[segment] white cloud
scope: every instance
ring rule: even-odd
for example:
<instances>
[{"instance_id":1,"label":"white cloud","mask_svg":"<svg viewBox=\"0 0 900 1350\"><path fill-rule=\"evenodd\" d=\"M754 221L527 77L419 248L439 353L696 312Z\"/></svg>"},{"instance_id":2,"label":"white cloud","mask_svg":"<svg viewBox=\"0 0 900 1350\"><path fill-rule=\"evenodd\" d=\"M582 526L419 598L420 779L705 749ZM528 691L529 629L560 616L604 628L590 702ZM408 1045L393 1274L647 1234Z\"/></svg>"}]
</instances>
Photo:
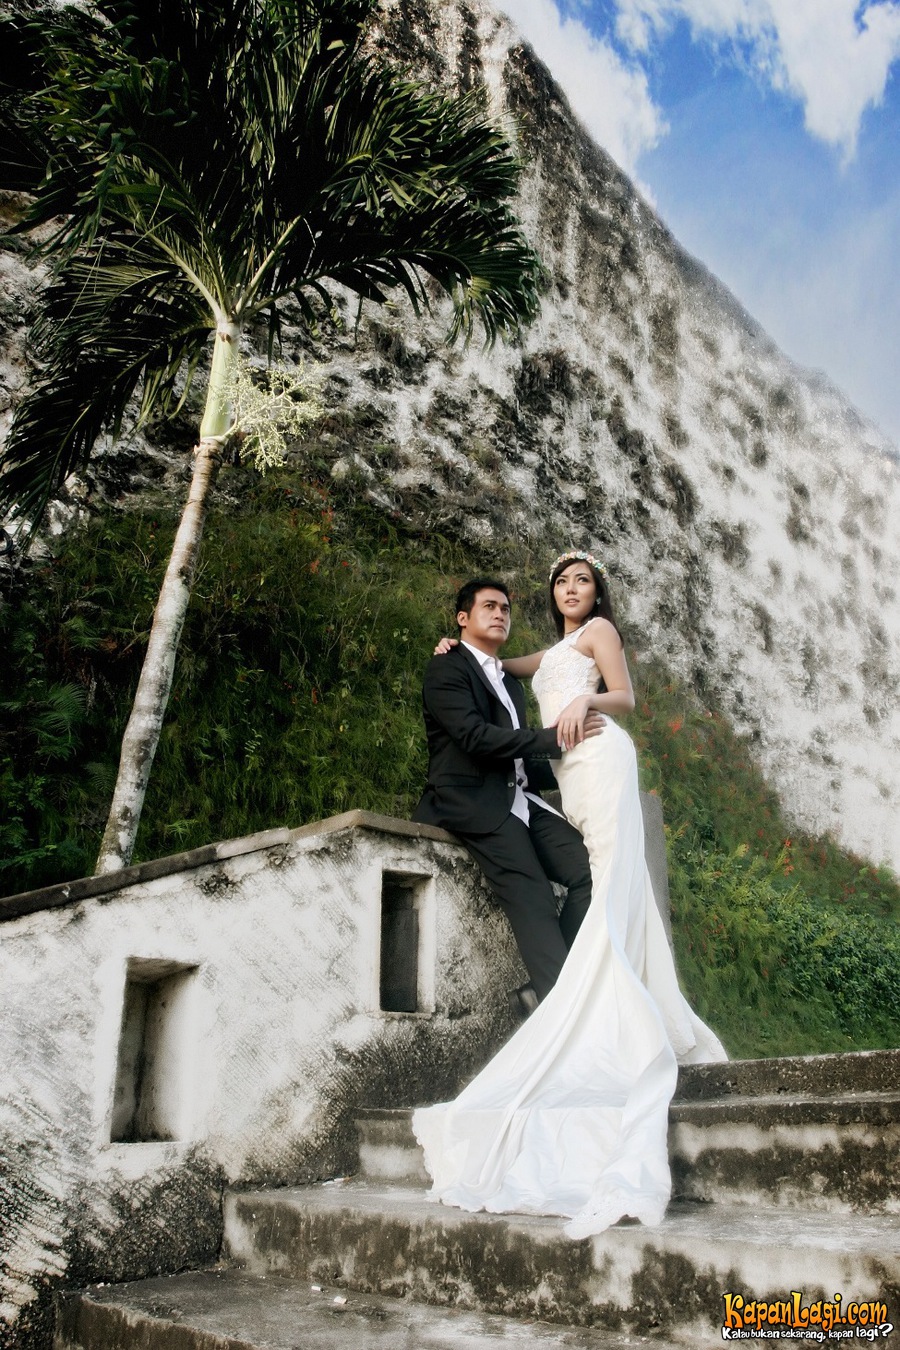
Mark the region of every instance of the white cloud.
<instances>
[{"instance_id":1,"label":"white cloud","mask_svg":"<svg viewBox=\"0 0 900 1350\"><path fill-rule=\"evenodd\" d=\"M618 0L617 35L634 52L646 53L653 39L679 17L687 19L696 35L744 45L754 69L775 87L787 91L803 103L807 130L821 139L840 148L847 159L853 155L863 113L881 102L891 65L900 55L900 5L890 0L785 0Z\"/></svg>"},{"instance_id":2,"label":"white cloud","mask_svg":"<svg viewBox=\"0 0 900 1350\"><path fill-rule=\"evenodd\" d=\"M880 104L892 64L900 57L900 2L896 0L737 0L617 0L616 37L634 57L627 60L609 42L592 34L579 17L563 16L554 0L506 0L504 9L551 70L583 124L626 170L634 174L641 154L655 146L667 130L663 115L652 99L642 62L654 43L678 18L688 20L695 37L735 45L760 79L798 99L802 104L809 133L841 149L846 160L853 156L862 118L867 109Z\"/></svg>"},{"instance_id":3,"label":"white cloud","mask_svg":"<svg viewBox=\"0 0 900 1350\"><path fill-rule=\"evenodd\" d=\"M500 4L563 89L576 115L592 136L628 172L634 175L639 156L655 146L666 131L665 121L650 94L646 75L640 67L624 60L610 44L596 37L577 18L563 18L552 0L503 0Z\"/></svg>"},{"instance_id":4,"label":"white cloud","mask_svg":"<svg viewBox=\"0 0 900 1350\"><path fill-rule=\"evenodd\" d=\"M900 7L893 4L874 4L865 9L857 28L853 0L773 0L782 56L789 86L804 102L807 129L824 140L840 146L848 156L853 154L862 116L867 107L880 103L892 62L900 55Z\"/></svg>"}]
</instances>

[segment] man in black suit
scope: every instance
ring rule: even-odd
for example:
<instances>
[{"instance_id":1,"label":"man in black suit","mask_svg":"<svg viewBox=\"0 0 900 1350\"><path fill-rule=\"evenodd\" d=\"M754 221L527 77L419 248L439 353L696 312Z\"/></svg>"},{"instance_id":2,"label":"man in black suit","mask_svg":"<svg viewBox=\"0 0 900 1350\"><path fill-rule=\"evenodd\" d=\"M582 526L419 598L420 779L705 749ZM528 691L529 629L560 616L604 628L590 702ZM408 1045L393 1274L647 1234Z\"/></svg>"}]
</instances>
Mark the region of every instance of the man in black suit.
<instances>
[{"instance_id":1,"label":"man in black suit","mask_svg":"<svg viewBox=\"0 0 900 1350\"><path fill-rule=\"evenodd\" d=\"M433 657L426 671L422 696L430 758L426 788L413 816L416 821L440 826L456 834L479 865L510 922L537 998L542 1000L554 984L591 900L591 876L587 852L579 832L537 796L538 787L556 786L547 760L562 756L555 728L527 729L523 689L514 677L503 674L496 655L510 633L510 602L505 584L489 579L475 579L460 589L456 605L461 641L445 655ZM567 899L559 915L551 880L567 886ZM600 734L603 716L593 714L586 725L585 736Z\"/></svg>"}]
</instances>

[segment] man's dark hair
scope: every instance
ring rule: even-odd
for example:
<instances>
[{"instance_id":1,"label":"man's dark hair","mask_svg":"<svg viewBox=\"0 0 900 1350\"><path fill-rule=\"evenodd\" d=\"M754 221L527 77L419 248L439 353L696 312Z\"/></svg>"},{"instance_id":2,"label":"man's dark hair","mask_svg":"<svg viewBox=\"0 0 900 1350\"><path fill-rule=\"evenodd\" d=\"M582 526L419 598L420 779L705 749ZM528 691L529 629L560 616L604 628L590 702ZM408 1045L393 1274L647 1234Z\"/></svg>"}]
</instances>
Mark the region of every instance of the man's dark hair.
<instances>
[{"instance_id":1,"label":"man's dark hair","mask_svg":"<svg viewBox=\"0 0 900 1350\"><path fill-rule=\"evenodd\" d=\"M484 589L492 589L500 592L510 601L509 591L505 583L489 578L476 578L465 583L458 592L455 603L454 616L460 612L470 613L477 594Z\"/></svg>"}]
</instances>

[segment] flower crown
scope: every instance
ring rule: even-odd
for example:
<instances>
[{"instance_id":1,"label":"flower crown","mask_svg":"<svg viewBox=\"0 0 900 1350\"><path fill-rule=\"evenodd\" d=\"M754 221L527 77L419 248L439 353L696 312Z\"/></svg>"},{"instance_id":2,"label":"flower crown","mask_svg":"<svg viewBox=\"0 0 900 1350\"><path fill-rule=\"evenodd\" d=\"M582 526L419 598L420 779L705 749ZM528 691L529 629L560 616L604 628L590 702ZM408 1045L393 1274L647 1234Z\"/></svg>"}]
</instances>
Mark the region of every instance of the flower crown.
<instances>
[{"instance_id":1,"label":"flower crown","mask_svg":"<svg viewBox=\"0 0 900 1350\"><path fill-rule=\"evenodd\" d=\"M576 561L583 561L589 564L601 577L606 578L607 572L605 565L588 552L577 551L573 550L559 555L554 562L550 571L549 578L552 582L554 574L561 564Z\"/></svg>"}]
</instances>

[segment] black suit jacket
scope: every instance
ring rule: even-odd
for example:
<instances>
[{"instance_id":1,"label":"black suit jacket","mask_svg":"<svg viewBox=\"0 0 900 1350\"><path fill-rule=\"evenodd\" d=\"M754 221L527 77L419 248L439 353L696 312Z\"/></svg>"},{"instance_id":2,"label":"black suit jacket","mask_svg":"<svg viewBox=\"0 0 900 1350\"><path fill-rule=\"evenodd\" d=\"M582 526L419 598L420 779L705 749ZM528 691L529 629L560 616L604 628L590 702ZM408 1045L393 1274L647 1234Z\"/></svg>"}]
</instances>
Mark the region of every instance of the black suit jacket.
<instances>
[{"instance_id":1,"label":"black suit jacket","mask_svg":"<svg viewBox=\"0 0 900 1350\"><path fill-rule=\"evenodd\" d=\"M524 759L529 791L556 786L547 759L561 757L554 728L531 730L526 727L525 696L518 681L507 674L504 682L519 717L520 729L514 728L507 710L476 658L461 644L443 656L433 657L426 670L423 689L424 713L430 758L426 788L412 819L464 834L487 834L497 829L509 814L515 793L514 759Z\"/></svg>"}]
</instances>

